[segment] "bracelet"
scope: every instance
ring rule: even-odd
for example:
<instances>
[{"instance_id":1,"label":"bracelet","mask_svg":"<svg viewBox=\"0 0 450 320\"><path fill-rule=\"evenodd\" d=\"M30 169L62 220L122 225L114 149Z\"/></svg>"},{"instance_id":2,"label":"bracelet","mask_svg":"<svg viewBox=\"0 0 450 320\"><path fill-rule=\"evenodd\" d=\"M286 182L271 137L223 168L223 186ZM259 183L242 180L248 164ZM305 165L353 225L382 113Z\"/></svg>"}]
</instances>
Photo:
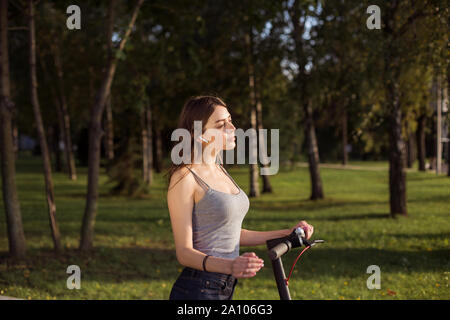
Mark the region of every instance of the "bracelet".
<instances>
[{"instance_id":1,"label":"bracelet","mask_svg":"<svg viewBox=\"0 0 450 320\"><path fill-rule=\"evenodd\" d=\"M207 258L211 256L210 255L206 255L203 260L202 267L203 265L203 271L207 272L205 265Z\"/></svg>"}]
</instances>

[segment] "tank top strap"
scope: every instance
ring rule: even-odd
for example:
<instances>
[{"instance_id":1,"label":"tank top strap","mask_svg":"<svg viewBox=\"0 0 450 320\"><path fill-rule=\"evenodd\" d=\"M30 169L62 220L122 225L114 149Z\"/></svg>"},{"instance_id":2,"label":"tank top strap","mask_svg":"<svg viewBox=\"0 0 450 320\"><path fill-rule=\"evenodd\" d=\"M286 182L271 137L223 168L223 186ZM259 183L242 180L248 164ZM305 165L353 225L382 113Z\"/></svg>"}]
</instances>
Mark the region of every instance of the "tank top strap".
<instances>
[{"instance_id":1,"label":"tank top strap","mask_svg":"<svg viewBox=\"0 0 450 320\"><path fill-rule=\"evenodd\" d=\"M205 191L208 191L210 188L208 184L202 179L193 171L188 167L186 165L186 167L193 175L196 180Z\"/></svg>"},{"instance_id":2,"label":"tank top strap","mask_svg":"<svg viewBox=\"0 0 450 320\"><path fill-rule=\"evenodd\" d=\"M231 176L229 173L228 175L228 173L222 165L222 164L219 163L219 165L222 170L230 179L239 190L240 188Z\"/></svg>"}]
</instances>

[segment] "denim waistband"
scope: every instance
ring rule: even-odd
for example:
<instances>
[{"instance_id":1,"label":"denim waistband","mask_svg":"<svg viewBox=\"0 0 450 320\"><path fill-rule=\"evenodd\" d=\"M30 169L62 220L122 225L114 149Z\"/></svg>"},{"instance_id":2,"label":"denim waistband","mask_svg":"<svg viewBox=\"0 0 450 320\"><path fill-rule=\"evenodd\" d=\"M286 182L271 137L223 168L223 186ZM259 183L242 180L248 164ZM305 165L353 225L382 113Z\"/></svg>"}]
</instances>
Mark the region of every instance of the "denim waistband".
<instances>
[{"instance_id":1,"label":"denim waistband","mask_svg":"<svg viewBox=\"0 0 450 320\"><path fill-rule=\"evenodd\" d=\"M213 272L209 272L195 269L189 267L185 267L182 272L181 276L192 278L214 278L220 280L224 280L228 282L233 282L236 278L234 277L230 274L226 274Z\"/></svg>"}]
</instances>

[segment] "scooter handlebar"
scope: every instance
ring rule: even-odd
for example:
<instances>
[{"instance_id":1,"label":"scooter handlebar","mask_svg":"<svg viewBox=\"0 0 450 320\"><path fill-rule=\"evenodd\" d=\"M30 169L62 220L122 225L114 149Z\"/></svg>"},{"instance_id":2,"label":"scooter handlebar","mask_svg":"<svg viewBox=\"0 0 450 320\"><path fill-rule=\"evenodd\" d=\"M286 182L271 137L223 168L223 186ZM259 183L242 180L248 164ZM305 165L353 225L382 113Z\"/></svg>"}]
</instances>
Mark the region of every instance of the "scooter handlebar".
<instances>
[{"instance_id":1,"label":"scooter handlebar","mask_svg":"<svg viewBox=\"0 0 450 320\"><path fill-rule=\"evenodd\" d=\"M273 248L269 250L269 258L272 260L276 260L287 252L292 248L292 244L291 241L287 240L286 240L282 242L273 247Z\"/></svg>"}]
</instances>

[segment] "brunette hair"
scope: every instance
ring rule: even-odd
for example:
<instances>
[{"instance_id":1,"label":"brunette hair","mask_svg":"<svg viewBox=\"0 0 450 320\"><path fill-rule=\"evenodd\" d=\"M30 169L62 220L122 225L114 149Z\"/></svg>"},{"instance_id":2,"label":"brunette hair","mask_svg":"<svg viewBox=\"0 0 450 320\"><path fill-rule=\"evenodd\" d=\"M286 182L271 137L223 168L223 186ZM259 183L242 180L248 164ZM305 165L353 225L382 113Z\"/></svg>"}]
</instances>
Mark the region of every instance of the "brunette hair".
<instances>
[{"instance_id":1,"label":"brunette hair","mask_svg":"<svg viewBox=\"0 0 450 320\"><path fill-rule=\"evenodd\" d=\"M224 101L218 97L214 96L195 96L188 99L185 103L180 114L177 128L182 128L188 130L190 134L191 156L191 161L194 156L194 121L202 121L202 133L206 132L204 126L214 111L216 106L220 106L227 107ZM187 165L183 162L179 164L172 163L165 176L167 176L167 185L169 186L172 175L179 169L180 169ZM174 147L177 142L174 142L172 148ZM174 184L178 183L184 176Z\"/></svg>"}]
</instances>

